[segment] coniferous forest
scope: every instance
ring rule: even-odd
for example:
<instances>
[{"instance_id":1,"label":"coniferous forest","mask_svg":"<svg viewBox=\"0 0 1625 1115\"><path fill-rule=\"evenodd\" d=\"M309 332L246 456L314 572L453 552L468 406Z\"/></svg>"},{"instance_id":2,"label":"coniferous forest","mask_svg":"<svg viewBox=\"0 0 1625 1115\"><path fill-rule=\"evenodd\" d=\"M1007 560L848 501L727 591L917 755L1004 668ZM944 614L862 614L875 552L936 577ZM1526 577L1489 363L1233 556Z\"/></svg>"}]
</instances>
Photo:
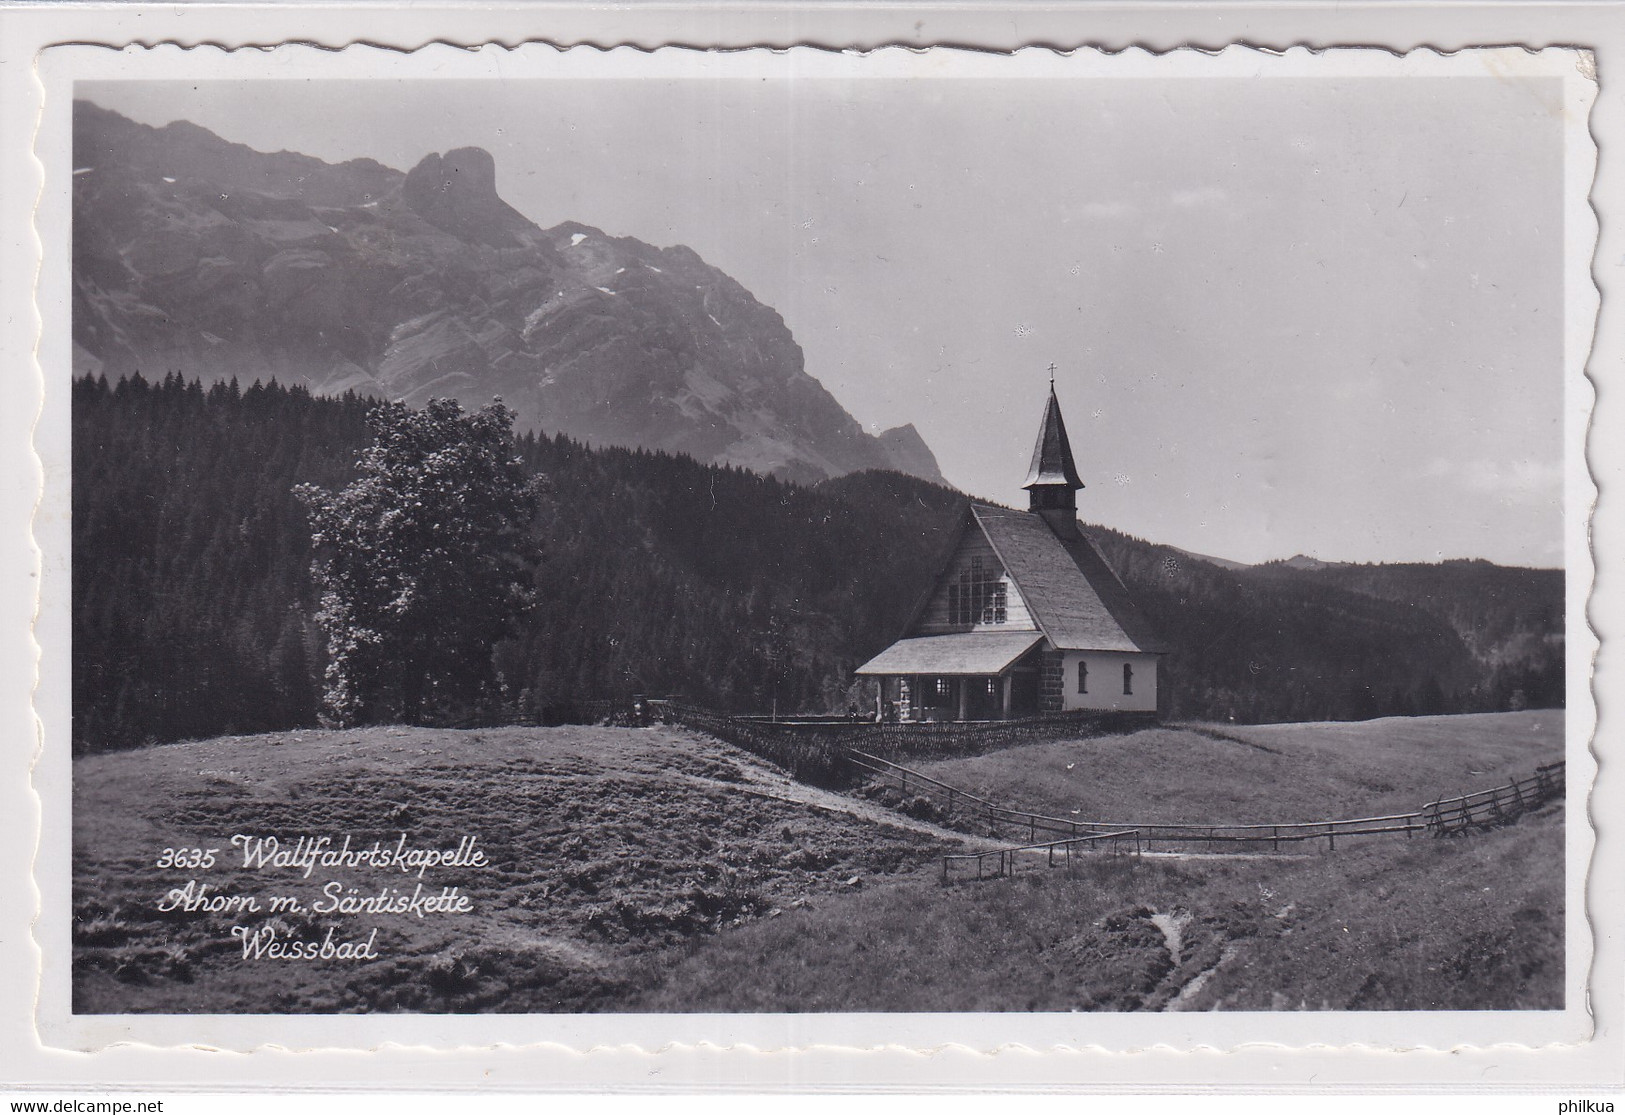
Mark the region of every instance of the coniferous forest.
<instances>
[{"instance_id":1,"label":"coniferous forest","mask_svg":"<svg viewBox=\"0 0 1625 1115\"><path fill-rule=\"evenodd\" d=\"M433 709L440 719L569 719L592 701L665 694L728 711L841 711L860 698L850 670L894 639L943 559L964 500L956 491L889 472L863 472L805 487L737 469L641 450L590 448L563 437L520 434L517 453L543 481L533 602L490 650L489 681L475 707ZM80 378L73 394L73 737L77 751L318 724L326 650L317 624L310 521L295 487L340 488L354 478L372 399L316 397L296 386L189 383L174 374L163 380ZM1174 649L1167 662L1168 717L1263 722L1559 706L1563 700L1563 573L1467 561L1425 565L1227 568L1107 530L1088 529Z\"/></svg>"}]
</instances>

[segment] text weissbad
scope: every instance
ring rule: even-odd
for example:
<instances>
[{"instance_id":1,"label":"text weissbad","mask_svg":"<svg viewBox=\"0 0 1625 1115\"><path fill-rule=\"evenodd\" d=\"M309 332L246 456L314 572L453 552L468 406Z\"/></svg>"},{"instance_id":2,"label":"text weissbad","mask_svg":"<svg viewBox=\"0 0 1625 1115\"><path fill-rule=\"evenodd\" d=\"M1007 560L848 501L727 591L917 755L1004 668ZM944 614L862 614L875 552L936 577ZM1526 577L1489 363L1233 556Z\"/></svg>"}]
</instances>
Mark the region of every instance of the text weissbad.
<instances>
[{"instance_id":1,"label":"text weissbad","mask_svg":"<svg viewBox=\"0 0 1625 1115\"><path fill-rule=\"evenodd\" d=\"M232 835L230 843L243 851L243 868L253 870L269 869L299 871L307 880L317 868L366 868L382 870L395 870L421 878L430 870L441 868L481 869L490 866L485 852L477 846L478 836L463 836L454 850L408 846L406 833L402 833L392 847L376 839L370 846L357 844L350 835L345 835L340 843L330 836L300 836L290 846L275 836Z\"/></svg>"},{"instance_id":2,"label":"text weissbad","mask_svg":"<svg viewBox=\"0 0 1625 1115\"><path fill-rule=\"evenodd\" d=\"M231 929L232 936L242 941L243 959L323 960L346 960L357 961L380 959L375 945L378 932L376 928L372 929L367 938L361 941L335 941L335 929L329 928L321 941L296 939L280 940L277 930L268 926L254 931L237 925Z\"/></svg>"}]
</instances>

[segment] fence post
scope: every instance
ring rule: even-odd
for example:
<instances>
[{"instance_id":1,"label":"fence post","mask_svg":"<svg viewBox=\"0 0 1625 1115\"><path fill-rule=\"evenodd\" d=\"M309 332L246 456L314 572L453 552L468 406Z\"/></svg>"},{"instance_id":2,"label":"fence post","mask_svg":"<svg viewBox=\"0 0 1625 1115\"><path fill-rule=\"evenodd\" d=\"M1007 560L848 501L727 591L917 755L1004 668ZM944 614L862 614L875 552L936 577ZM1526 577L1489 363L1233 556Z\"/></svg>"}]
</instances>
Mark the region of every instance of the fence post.
<instances>
[{"instance_id":1,"label":"fence post","mask_svg":"<svg viewBox=\"0 0 1625 1115\"><path fill-rule=\"evenodd\" d=\"M1279 853L1279 826L1275 824L1272 828L1272 852Z\"/></svg>"}]
</instances>

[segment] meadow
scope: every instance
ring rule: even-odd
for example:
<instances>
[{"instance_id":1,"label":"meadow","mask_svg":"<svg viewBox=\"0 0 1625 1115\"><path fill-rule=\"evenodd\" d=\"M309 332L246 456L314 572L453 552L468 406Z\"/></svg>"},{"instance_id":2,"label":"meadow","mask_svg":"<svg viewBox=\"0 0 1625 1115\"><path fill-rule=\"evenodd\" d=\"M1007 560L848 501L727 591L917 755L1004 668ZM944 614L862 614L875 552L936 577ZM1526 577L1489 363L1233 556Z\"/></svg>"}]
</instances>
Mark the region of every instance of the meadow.
<instances>
[{"instance_id":1,"label":"meadow","mask_svg":"<svg viewBox=\"0 0 1625 1115\"><path fill-rule=\"evenodd\" d=\"M674 728L513 728L466 731L391 727L218 738L81 758L75 762L74 1006L77 1012L369 1012L1321 1009L1537 1009L1563 1005L1563 810L1556 801L1508 826L1456 839L1367 838L1344 848L1278 857L1085 856L1068 871L1023 861L1014 879L943 883L941 854L994 846L850 795L799 784L773 765L705 735ZM1131 819L1300 820L1419 805L1433 796L1486 786L1561 756L1562 713L1543 712L1336 724L1165 727L1107 739L1040 744L931 765L936 776L1029 808L1132 813ZM385 864L290 856L283 865L250 865L232 838L275 836L286 850L325 837L324 849L382 847ZM372 941L355 959L248 956L244 935L269 933L279 942ZM452 850L473 837L480 857L415 871L387 862L395 846ZM451 893L463 912L395 911L409 896ZM191 908L175 894L240 900Z\"/></svg>"},{"instance_id":2,"label":"meadow","mask_svg":"<svg viewBox=\"0 0 1625 1115\"><path fill-rule=\"evenodd\" d=\"M1070 871L1031 864L1007 879L941 884L929 871L771 923L753 925L706 942L632 1005L642 1010L749 1011L1407 1010L1554 1009L1562 1007L1563 945L1562 821L1555 804L1504 829L1461 840L1370 841L1351 849L1286 858L1082 857Z\"/></svg>"},{"instance_id":3,"label":"meadow","mask_svg":"<svg viewBox=\"0 0 1625 1115\"><path fill-rule=\"evenodd\" d=\"M1168 725L1127 734L1033 745L979 756L910 765L939 780L1001 803L1063 817L1074 814L1091 820L1255 824L1318 821L1414 810L1429 801L1507 782L1564 757L1564 712L1560 709L1505 713L1386 718L1366 721L1244 726L1204 724Z\"/></svg>"},{"instance_id":4,"label":"meadow","mask_svg":"<svg viewBox=\"0 0 1625 1115\"><path fill-rule=\"evenodd\" d=\"M75 778L75 1008L79 1011L573 1011L606 1007L629 992L628 960L931 862L948 836L870 805L811 790L733 748L678 731L590 728L449 731L400 727L223 738L80 759ZM232 835L276 835L286 847L307 836L441 848L475 835L489 865L415 873L352 867L278 870L246 867ZM255 932L268 924L284 939L321 941L330 926L345 940L379 929L378 959L359 962L245 959L234 925ZM466 915L324 916L316 911L331 881L361 897L456 887L474 906ZM193 879L216 894L256 897L260 911L163 909L168 894ZM165 849L217 849L213 868L157 868ZM293 897L299 910L270 910L272 895Z\"/></svg>"}]
</instances>

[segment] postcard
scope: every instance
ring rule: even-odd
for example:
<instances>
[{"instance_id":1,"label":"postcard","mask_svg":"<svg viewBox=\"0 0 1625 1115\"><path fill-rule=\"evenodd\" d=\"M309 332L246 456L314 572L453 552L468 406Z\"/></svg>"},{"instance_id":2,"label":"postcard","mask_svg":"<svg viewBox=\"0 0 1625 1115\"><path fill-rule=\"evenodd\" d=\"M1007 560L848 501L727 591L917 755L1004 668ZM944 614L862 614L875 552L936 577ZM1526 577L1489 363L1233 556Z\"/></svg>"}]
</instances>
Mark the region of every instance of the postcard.
<instances>
[{"instance_id":1,"label":"postcard","mask_svg":"<svg viewBox=\"0 0 1625 1115\"><path fill-rule=\"evenodd\" d=\"M1075 1049L1542 1046L1587 1040L1593 739L1588 360L1596 311L1592 60L1583 49L1103 51L559 49L537 44L464 50L56 46L40 52L39 503L39 918L41 1039L54 1047L641 1047Z\"/></svg>"}]
</instances>

